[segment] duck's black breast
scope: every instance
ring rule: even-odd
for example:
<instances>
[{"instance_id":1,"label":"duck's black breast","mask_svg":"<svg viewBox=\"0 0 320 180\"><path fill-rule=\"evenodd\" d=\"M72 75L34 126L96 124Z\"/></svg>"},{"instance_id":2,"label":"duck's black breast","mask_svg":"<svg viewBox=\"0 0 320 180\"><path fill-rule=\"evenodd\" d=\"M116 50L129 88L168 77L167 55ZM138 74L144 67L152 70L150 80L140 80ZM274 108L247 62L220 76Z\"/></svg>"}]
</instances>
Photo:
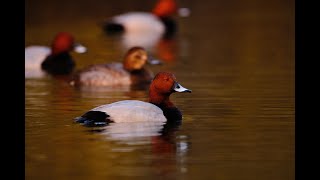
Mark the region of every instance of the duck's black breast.
<instances>
[{"instance_id":1,"label":"duck's black breast","mask_svg":"<svg viewBox=\"0 0 320 180\"><path fill-rule=\"evenodd\" d=\"M168 39L172 38L175 34L177 31L177 26L176 22L173 18L169 17L161 17L160 19L163 23L165 26L165 28L166 30L163 38Z\"/></svg>"},{"instance_id":2,"label":"duck's black breast","mask_svg":"<svg viewBox=\"0 0 320 180\"><path fill-rule=\"evenodd\" d=\"M167 119L169 121L181 121L182 119L182 115L181 111L177 108L167 108L163 110L164 114L164 115Z\"/></svg>"},{"instance_id":3,"label":"duck's black breast","mask_svg":"<svg viewBox=\"0 0 320 180\"><path fill-rule=\"evenodd\" d=\"M163 113L169 123L170 120L171 122L180 121L182 120L182 114L180 110L176 107L165 107L162 105L160 105L154 104L163 110Z\"/></svg>"},{"instance_id":4,"label":"duck's black breast","mask_svg":"<svg viewBox=\"0 0 320 180\"><path fill-rule=\"evenodd\" d=\"M51 55L47 56L45 60L42 62L41 67L43 70L51 74L57 75L61 75L70 74L73 70L75 66L75 64L72 58L69 53L60 53L62 54L55 55Z\"/></svg>"}]
</instances>

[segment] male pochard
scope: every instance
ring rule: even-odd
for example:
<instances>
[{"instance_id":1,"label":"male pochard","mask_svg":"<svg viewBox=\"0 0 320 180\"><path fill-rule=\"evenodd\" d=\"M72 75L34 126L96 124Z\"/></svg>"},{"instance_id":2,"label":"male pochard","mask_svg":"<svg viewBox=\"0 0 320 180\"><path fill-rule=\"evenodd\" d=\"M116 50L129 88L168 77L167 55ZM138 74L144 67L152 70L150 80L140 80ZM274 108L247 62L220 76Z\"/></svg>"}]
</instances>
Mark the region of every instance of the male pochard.
<instances>
[{"instance_id":1,"label":"male pochard","mask_svg":"<svg viewBox=\"0 0 320 180\"><path fill-rule=\"evenodd\" d=\"M149 92L149 102L145 102L137 100L125 100L116 102L109 104L103 105L90 110L81 116L76 118L76 122L83 123L86 125L105 125L111 122L119 123L122 122L134 122L147 121L154 122L156 121L161 122L178 121L182 120L182 114L178 108L170 101L170 95L175 92L190 92L192 91L183 87L176 81L176 77L172 73L164 72L159 72L154 78L150 85Z\"/></svg>"},{"instance_id":2,"label":"male pochard","mask_svg":"<svg viewBox=\"0 0 320 180\"><path fill-rule=\"evenodd\" d=\"M73 79L69 84L76 86L121 86L136 85L141 84L150 83L153 77L154 76L152 72L144 67L146 63L150 60L145 49L141 47L131 47L125 55L122 63L116 63L100 64L92 65L81 70L74 74Z\"/></svg>"},{"instance_id":3,"label":"male pochard","mask_svg":"<svg viewBox=\"0 0 320 180\"><path fill-rule=\"evenodd\" d=\"M146 33L150 33L168 36L172 35L176 30L176 24L172 17L177 11L177 3L173 0L159 0L151 12L130 12L112 17L112 18L107 20L103 27L106 32L111 33L117 32L134 33L139 33L141 34Z\"/></svg>"},{"instance_id":4,"label":"male pochard","mask_svg":"<svg viewBox=\"0 0 320 180\"><path fill-rule=\"evenodd\" d=\"M25 48L25 77L40 77L44 75L44 72L51 74L59 75L68 74L72 72L75 66L75 63L69 53L73 50L78 53L82 53L86 52L86 48L80 44L75 42L73 37L70 33L64 32L59 32L54 38L52 42L51 47L45 46L33 45L35 46L29 46Z\"/></svg>"}]
</instances>

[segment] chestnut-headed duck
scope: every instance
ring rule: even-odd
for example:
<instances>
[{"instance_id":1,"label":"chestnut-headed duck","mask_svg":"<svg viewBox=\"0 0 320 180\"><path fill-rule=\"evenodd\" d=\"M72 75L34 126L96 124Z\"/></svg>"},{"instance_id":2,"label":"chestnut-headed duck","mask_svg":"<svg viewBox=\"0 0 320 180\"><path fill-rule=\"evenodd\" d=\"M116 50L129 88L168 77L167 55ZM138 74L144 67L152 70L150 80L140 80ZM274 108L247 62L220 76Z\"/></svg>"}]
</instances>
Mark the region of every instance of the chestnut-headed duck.
<instances>
[{"instance_id":1,"label":"chestnut-headed duck","mask_svg":"<svg viewBox=\"0 0 320 180\"><path fill-rule=\"evenodd\" d=\"M154 75L151 71L144 67L147 62L151 61L145 49L141 47L136 46L129 49L125 55L122 63L117 63L117 62L105 64L100 64L92 65L81 70L80 70L73 75L73 79L69 84L76 86L123 86L136 85L150 83Z\"/></svg>"},{"instance_id":2,"label":"chestnut-headed duck","mask_svg":"<svg viewBox=\"0 0 320 180\"><path fill-rule=\"evenodd\" d=\"M51 47L37 45L29 46L25 48L25 77L29 78L30 77L42 77L46 73L57 75L61 75L68 74L72 72L75 66L75 62L74 61L69 53L73 50L78 53L82 53L86 52L86 48L80 44L75 42L73 37L70 33L64 32L59 32L54 38L52 42Z\"/></svg>"},{"instance_id":3,"label":"chestnut-headed duck","mask_svg":"<svg viewBox=\"0 0 320 180\"><path fill-rule=\"evenodd\" d=\"M182 121L182 114L180 110L170 101L170 95L175 92L190 92L192 91L183 87L178 83L174 74L166 72L159 72L154 78L149 88L149 102L147 102L136 100L124 100L116 102L109 104L99 106L87 112L81 116L74 119L77 122L85 124L83 125L93 126L106 125L111 122L118 123L122 122L159 121L157 122Z\"/></svg>"},{"instance_id":4,"label":"chestnut-headed duck","mask_svg":"<svg viewBox=\"0 0 320 180\"><path fill-rule=\"evenodd\" d=\"M108 33L119 33L117 32L134 33L142 34L144 33L151 32L154 34L159 34L165 36L170 36L175 33L176 29L176 23L172 17L177 11L177 4L175 0L158 0L155 6L151 12L130 12L122 14L112 17L105 22L103 26L104 30Z\"/></svg>"}]
</instances>

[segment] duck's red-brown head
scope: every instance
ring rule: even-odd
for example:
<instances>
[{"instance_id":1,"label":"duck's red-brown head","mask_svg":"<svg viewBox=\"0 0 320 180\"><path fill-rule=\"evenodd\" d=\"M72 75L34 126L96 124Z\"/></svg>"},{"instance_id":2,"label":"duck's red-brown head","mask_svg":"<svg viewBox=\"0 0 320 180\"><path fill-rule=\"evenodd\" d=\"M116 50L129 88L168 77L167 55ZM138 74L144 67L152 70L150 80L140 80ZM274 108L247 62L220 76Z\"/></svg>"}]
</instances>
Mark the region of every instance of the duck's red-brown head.
<instances>
[{"instance_id":1,"label":"duck's red-brown head","mask_svg":"<svg viewBox=\"0 0 320 180\"><path fill-rule=\"evenodd\" d=\"M72 50L73 50L74 44L74 39L72 35L66 32L60 32L55 36L51 46L52 50L52 54L58 54L64 52L68 52Z\"/></svg>"},{"instance_id":2,"label":"duck's red-brown head","mask_svg":"<svg viewBox=\"0 0 320 180\"><path fill-rule=\"evenodd\" d=\"M183 87L176 81L176 77L172 73L164 72L159 72L154 78L150 86L149 91L149 102L167 108L174 107L173 103L169 100L169 97L171 93L176 92L187 92L191 93L191 90L187 89Z\"/></svg>"},{"instance_id":3,"label":"duck's red-brown head","mask_svg":"<svg viewBox=\"0 0 320 180\"><path fill-rule=\"evenodd\" d=\"M69 33L65 32L59 32L54 38L52 44L51 43L52 54L54 55L66 52L70 52L70 51L74 50L79 53L82 53L86 51L86 48L80 44L79 43L75 43L74 37Z\"/></svg>"},{"instance_id":4,"label":"duck's red-brown head","mask_svg":"<svg viewBox=\"0 0 320 180\"><path fill-rule=\"evenodd\" d=\"M136 46L131 48L127 51L127 52L124 58L123 64L125 69L130 72L133 71L137 70L141 70L147 62L148 61L148 57L147 52L143 47Z\"/></svg>"},{"instance_id":5,"label":"duck's red-brown head","mask_svg":"<svg viewBox=\"0 0 320 180\"><path fill-rule=\"evenodd\" d=\"M156 5L152 11L152 13L159 17L167 17L171 16L175 13L177 12L177 2L176 4L175 0L158 0L157 4Z\"/></svg>"}]
</instances>

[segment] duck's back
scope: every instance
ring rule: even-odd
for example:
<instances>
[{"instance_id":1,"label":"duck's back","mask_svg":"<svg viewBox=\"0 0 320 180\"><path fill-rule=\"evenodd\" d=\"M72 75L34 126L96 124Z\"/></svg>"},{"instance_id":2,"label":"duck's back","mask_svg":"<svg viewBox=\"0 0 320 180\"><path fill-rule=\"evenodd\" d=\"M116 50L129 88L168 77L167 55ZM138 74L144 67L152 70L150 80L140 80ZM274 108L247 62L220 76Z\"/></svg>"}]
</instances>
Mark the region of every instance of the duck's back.
<instances>
[{"instance_id":1,"label":"duck's back","mask_svg":"<svg viewBox=\"0 0 320 180\"><path fill-rule=\"evenodd\" d=\"M164 33L165 29L165 27L159 19L154 15L150 13L140 12L128 12L130 13L123 14L116 16L112 19L112 22L115 23L120 24L124 26L126 32L131 33L146 33L151 31L154 33Z\"/></svg>"},{"instance_id":2,"label":"duck's back","mask_svg":"<svg viewBox=\"0 0 320 180\"><path fill-rule=\"evenodd\" d=\"M165 122L166 120L165 116L163 115L163 111L158 107L150 103L145 102L136 100L122 100L124 101L120 101L113 103L109 104L100 106L93 109L90 111L97 111L104 112L108 115L109 115L110 120L114 122L131 122L148 121L152 121Z\"/></svg>"},{"instance_id":3,"label":"duck's back","mask_svg":"<svg viewBox=\"0 0 320 180\"><path fill-rule=\"evenodd\" d=\"M108 86L125 85L129 85L131 84L130 73L126 71L121 63L112 63L108 64L102 64L89 66L89 67L80 71L75 75L73 83L77 85L98 86Z\"/></svg>"}]
</instances>

